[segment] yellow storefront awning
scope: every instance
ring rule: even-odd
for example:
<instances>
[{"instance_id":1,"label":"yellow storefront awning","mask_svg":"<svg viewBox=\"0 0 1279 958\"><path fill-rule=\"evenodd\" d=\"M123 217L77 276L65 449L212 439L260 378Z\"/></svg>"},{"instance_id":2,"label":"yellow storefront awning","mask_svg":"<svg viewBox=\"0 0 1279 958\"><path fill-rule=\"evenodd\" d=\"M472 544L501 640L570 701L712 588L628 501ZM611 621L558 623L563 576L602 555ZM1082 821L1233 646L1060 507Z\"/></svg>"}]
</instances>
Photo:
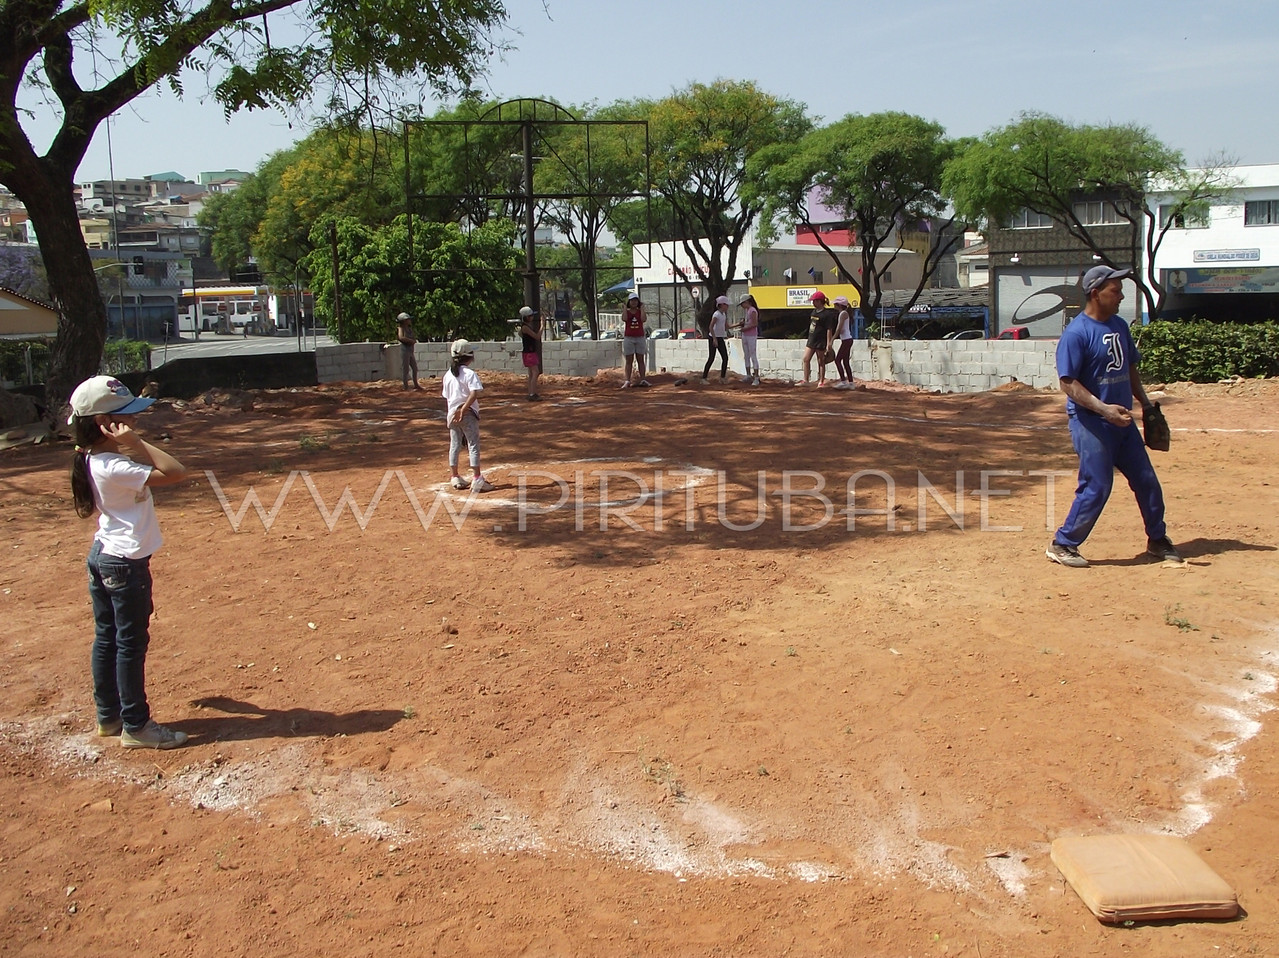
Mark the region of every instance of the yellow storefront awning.
<instances>
[{"instance_id":1,"label":"yellow storefront awning","mask_svg":"<svg viewBox=\"0 0 1279 958\"><path fill-rule=\"evenodd\" d=\"M857 307L861 302L856 288L850 284L822 284L805 286L771 286L763 285L751 287L749 291L755 298L759 309L812 309L811 297L819 288L832 302L837 296L844 295L852 306Z\"/></svg>"}]
</instances>

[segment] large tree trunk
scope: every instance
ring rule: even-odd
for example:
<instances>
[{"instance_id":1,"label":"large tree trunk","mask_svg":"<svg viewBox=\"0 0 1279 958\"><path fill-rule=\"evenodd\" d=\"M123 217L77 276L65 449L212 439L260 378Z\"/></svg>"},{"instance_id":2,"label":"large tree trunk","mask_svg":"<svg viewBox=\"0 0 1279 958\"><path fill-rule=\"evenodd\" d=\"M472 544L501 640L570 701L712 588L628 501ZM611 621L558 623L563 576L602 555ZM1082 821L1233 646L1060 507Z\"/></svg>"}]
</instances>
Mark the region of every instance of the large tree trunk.
<instances>
[{"instance_id":1,"label":"large tree trunk","mask_svg":"<svg viewBox=\"0 0 1279 958\"><path fill-rule=\"evenodd\" d=\"M106 336L107 314L80 226L74 199L74 170L29 155L7 172L6 181L17 198L23 202L37 235L52 300L59 313L58 326L45 392L46 405L53 417L62 413L75 386L99 371Z\"/></svg>"}]
</instances>

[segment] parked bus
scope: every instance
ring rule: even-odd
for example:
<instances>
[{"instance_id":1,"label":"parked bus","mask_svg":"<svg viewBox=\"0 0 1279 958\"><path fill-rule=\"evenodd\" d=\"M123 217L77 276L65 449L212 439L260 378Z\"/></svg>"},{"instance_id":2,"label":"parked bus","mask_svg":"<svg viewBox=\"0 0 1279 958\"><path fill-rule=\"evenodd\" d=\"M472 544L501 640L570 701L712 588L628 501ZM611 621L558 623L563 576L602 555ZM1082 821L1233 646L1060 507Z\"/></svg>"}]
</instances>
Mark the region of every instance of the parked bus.
<instances>
[{"instance_id":1,"label":"parked bus","mask_svg":"<svg viewBox=\"0 0 1279 958\"><path fill-rule=\"evenodd\" d=\"M192 333L197 331L229 334L250 332L260 334L271 334L273 325L270 314L271 289L266 286L222 286L212 285L183 290L179 311L179 332Z\"/></svg>"}]
</instances>

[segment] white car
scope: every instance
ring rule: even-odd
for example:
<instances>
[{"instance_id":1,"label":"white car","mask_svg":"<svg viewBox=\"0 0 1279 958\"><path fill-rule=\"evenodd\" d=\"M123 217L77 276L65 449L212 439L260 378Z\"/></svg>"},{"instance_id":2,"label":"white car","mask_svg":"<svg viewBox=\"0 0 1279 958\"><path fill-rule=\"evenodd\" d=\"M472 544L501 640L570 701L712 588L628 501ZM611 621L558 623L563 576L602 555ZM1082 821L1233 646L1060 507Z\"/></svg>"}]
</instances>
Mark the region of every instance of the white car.
<instances>
[{"instance_id":1,"label":"white car","mask_svg":"<svg viewBox=\"0 0 1279 958\"><path fill-rule=\"evenodd\" d=\"M599 338L601 340L616 340L621 338L621 333L617 330L608 330L600 333Z\"/></svg>"},{"instance_id":2,"label":"white car","mask_svg":"<svg viewBox=\"0 0 1279 958\"><path fill-rule=\"evenodd\" d=\"M653 340L669 339L673 338L672 332L668 329L656 329L649 334L649 338Z\"/></svg>"}]
</instances>

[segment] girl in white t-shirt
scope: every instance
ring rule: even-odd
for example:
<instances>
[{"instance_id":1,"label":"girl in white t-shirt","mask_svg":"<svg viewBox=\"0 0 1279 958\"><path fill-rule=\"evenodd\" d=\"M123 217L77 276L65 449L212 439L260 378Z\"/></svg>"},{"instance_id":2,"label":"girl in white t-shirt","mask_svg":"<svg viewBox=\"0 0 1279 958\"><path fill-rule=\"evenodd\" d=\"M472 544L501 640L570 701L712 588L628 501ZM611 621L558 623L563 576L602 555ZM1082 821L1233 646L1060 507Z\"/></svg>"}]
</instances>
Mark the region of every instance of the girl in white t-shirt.
<instances>
[{"instance_id":1,"label":"girl in white t-shirt","mask_svg":"<svg viewBox=\"0 0 1279 958\"><path fill-rule=\"evenodd\" d=\"M75 509L83 519L99 512L98 526L87 562L95 631L91 661L98 736L119 736L124 748L172 749L187 743L188 735L161 725L152 719L145 690L145 661L149 643L149 620L152 610L152 579L149 562L162 540L150 489L186 480L187 470L177 459L142 439L133 429L137 414L152 404L152 399L134 397L121 381L102 375L82 382L71 395L69 425L74 426L76 442L70 477Z\"/></svg>"},{"instance_id":2,"label":"girl in white t-shirt","mask_svg":"<svg viewBox=\"0 0 1279 958\"><path fill-rule=\"evenodd\" d=\"M449 459L452 486L457 489L469 488L476 492L487 492L494 488L482 474L480 466L479 404L478 397L483 388L481 381L470 365L474 358L473 349L468 341L460 339L452 343L450 351L451 359L450 369L443 377L442 394L447 404L446 420L450 430L450 446ZM460 452L463 446L467 447L473 475L469 481L459 475Z\"/></svg>"},{"instance_id":3,"label":"girl in white t-shirt","mask_svg":"<svg viewBox=\"0 0 1279 958\"><path fill-rule=\"evenodd\" d=\"M838 351L835 357L835 365L840 380L833 388L842 389L850 389L854 387L850 358L853 340L852 323L852 307L846 296L835 297L834 304L839 311L835 338L838 344Z\"/></svg>"},{"instance_id":4,"label":"girl in white t-shirt","mask_svg":"<svg viewBox=\"0 0 1279 958\"><path fill-rule=\"evenodd\" d=\"M746 311L740 326L746 379L754 385L760 385L757 345L759 326L758 308L754 296L748 293L741 297L739 304Z\"/></svg>"}]
</instances>

